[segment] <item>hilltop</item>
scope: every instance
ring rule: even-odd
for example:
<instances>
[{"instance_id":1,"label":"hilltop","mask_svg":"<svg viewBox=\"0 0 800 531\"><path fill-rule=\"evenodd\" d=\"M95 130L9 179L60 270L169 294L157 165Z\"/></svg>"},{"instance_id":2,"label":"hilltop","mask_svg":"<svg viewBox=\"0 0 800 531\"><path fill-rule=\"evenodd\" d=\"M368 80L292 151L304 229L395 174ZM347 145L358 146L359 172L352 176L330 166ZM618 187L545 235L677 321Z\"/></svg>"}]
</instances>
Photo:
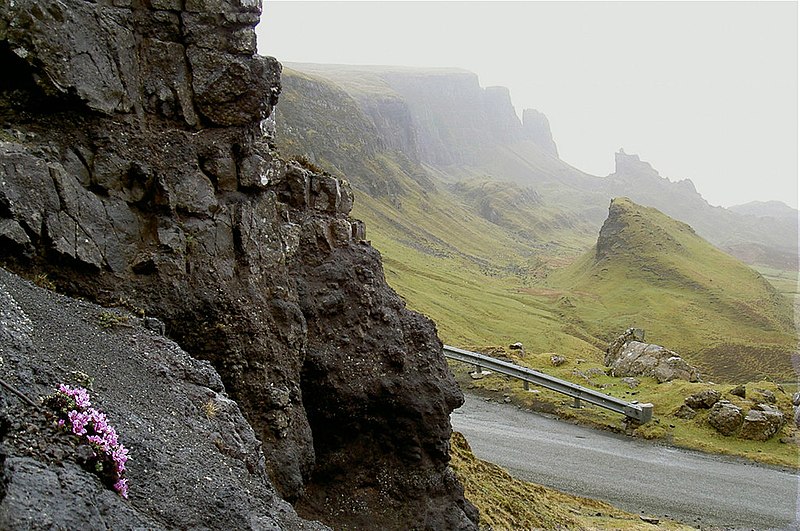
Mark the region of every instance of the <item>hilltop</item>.
<instances>
[{"instance_id":1,"label":"hilltop","mask_svg":"<svg viewBox=\"0 0 800 531\"><path fill-rule=\"evenodd\" d=\"M791 358L796 340L791 303L757 272L700 238L692 227L669 217L655 209L641 206L626 198L617 198L611 202L608 215L594 247L568 267L554 273L548 280L549 287L570 293L576 317L589 334L601 337L609 330L619 330L631 325L644 328L662 343L677 351L715 377L738 381L756 380L765 377L786 381L793 377Z\"/></svg>"}]
</instances>

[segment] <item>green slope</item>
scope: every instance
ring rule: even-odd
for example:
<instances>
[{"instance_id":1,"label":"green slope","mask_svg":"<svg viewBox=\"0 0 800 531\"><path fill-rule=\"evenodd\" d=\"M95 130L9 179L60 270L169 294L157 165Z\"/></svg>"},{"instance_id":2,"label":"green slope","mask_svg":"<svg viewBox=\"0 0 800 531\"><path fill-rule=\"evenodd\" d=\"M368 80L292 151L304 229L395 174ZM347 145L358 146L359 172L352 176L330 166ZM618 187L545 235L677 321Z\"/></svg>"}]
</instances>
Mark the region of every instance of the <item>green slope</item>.
<instances>
[{"instance_id":1,"label":"green slope","mask_svg":"<svg viewBox=\"0 0 800 531\"><path fill-rule=\"evenodd\" d=\"M607 339L630 326L645 328L652 339L678 352L716 378L745 381L768 377L786 381L795 377L791 364L791 354L797 349L791 302L757 272L717 249L698 236L690 226L672 219L653 208L639 206L626 198L612 200L608 215L595 247L570 266L551 275L547 282L552 289L568 292L575 307L571 313L583 329L592 336Z\"/></svg>"},{"instance_id":2,"label":"green slope","mask_svg":"<svg viewBox=\"0 0 800 531\"><path fill-rule=\"evenodd\" d=\"M367 236L383 255L387 279L412 308L433 317L445 342L463 346L499 345L522 341L529 353L557 352L600 362L606 343L630 325L647 328L649 338L681 352L714 379L749 379L767 375L785 381L793 376L787 357L795 342L785 299L764 287L764 279L702 241L683 223L659 221L637 231L624 231L618 238L631 237L627 244L636 260L595 262L596 253L580 257L594 242L607 211L608 199L598 208L581 207L582 197L603 195L575 170L526 142L486 145L475 153L476 166L432 166L415 159L413 131L387 126L407 124L401 99L383 77L381 66L355 75L336 70L346 82L339 83L286 69L277 119L277 143L284 155L303 155L330 172L349 178L357 194L353 215L367 222ZM393 122L380 122L389 115Z\"/></svg>"}]
</instances>

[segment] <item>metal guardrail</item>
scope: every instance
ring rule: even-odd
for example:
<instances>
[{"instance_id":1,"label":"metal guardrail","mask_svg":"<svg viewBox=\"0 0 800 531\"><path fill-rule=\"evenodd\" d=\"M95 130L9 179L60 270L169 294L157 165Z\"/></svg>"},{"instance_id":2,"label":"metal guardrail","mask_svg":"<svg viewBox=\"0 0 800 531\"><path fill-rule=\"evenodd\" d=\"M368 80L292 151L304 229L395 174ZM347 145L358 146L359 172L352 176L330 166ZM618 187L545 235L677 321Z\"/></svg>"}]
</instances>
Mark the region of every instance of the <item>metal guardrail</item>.
<instances>
[{"instance_id":1,"label":"metal guardrail","mask_svg":"<svg viewBox=\"0 0 800 531\"><path fill-rule=\"evenodd\" d=\"M643 404L628 402L611 396L534 370L478 353L444 345L443 352L446 357L469 364L475 365L478 370L484 368L523 380L526 390L529 382L566 395L572 397L575 401L575 407L580 407L580 402L584 401L624 415L643 424L648 422L652 419L653 405L649 403Z\"/></svg>"}]
</instances>

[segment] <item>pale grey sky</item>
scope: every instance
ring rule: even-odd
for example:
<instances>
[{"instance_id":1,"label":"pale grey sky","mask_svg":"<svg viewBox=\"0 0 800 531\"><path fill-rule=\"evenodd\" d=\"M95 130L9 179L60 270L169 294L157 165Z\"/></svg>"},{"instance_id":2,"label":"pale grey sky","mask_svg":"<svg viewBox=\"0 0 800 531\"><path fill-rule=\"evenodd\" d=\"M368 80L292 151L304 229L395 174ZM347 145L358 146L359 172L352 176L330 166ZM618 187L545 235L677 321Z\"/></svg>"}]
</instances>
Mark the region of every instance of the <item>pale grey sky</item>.
<instances>
[{"instance_id":1,"label":"pale grey sky","mask_svg":"<svg viewBox=\"0 0 800 531\"><path fill-rule=\"evenodd\" d=\"M508 86L519 115L523 108L536 108L548 116L561 159L591 174L603 176L613 171L614 152L621 147L651 163L663 176L675 180L690 178L710 204L728 206L755 200L778 199L798 207L798 2L418 2L317 2L264 0L262 21L257 29L260 53L291 62L460 67L477 73L483 86Z\"/></svg>"}]
</instances>

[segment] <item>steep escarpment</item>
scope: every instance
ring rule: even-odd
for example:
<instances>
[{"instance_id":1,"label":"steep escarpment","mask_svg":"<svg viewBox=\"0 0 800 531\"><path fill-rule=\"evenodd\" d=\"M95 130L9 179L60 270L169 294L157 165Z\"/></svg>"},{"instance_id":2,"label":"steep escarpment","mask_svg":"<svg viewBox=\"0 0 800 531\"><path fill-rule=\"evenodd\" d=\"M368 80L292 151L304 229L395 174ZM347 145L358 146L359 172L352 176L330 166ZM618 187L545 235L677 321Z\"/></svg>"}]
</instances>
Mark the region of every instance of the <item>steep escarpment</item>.
<instances>
[{"instance_id":1,"label":"steep escarpment","mask_svg":"<svg viewBox=\"0 0 800 531\"><path fill-rule=\"evenodd\" d=\"M265 469L280 494L299 505L302 514L341 527L365 518L382 528L474 528L475 515L448 468L449 412L463 400L444 361L432 322L406 310L400 298L386 286L377 253L363 242L364 225L348 217L354 198L346 181L281 159L272 146L271 113L280 92L280 64L253 54L260 3L213 0L94 3L77 0L56 3L28 0L0 6L0 65L14 74L0 84L0 236L3 257L11 268L29 275L45 275L63 291L106 304L121 304L165 321L167 333L192 355L211 361L263 444Z\"/></svg>"},{"instance_id":2,"label":"steep escarpment","mask_svg":"<svg viewBox=\"0 0 800 531\"><path fill-rule=\"evenodd\" d=\"M570 239L581 240L587 248L604 220L608 202L612 197L627 196L640 204L654 207L693 226L700 235L718 247L748 261L792 270L797 268L797 220L788 216L753 216L750 209L731 210L709 205L688 178L676 182L661 176L646 162L621 150L615 155L616 167L614 173L604 177L588 175L560 160L547 118L543 113L530 109L524 109L521 122L515 112L509 92L501 87L481 87L475 74L457 69L422 69L382 66L295 64L294 69L332 82L348 94L375 128L386 150L400 152L410 160L433 168L432 182L495 181L533 188L545 204L558 211L557 219L545 211L528 218L526 232L542 234L550 230L546 238L564 240L563 226L575 227ZM308 138L301 146L314 153L322 138ZM295 127L291 117L287 116L286 128ZM342 137L341 144L351 143Z\"/></svg>"}]
</instances>

